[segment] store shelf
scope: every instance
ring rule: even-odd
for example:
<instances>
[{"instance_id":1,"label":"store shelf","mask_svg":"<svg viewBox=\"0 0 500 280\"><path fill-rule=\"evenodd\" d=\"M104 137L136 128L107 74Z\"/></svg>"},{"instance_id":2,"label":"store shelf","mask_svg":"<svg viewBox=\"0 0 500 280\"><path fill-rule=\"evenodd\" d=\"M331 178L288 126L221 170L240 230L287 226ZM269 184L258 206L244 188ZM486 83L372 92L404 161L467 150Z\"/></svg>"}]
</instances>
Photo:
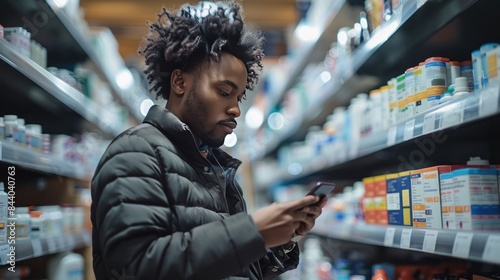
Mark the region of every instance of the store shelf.
<instances>
[{"instance_id":1,"label":"store shelf","mask_svg":"<svg viewBox=\"0 0 500 280\"><path fill-rule=\"evenodd\" d=\"M90 246L91 242L91 231L83 231L81 232L71 233L65 234L59 237L55 237L35 239L15 239L15 259L14 263L42 256ZM8 264L7 254L11 252L8 244L0 246L0 265L4 265Z\"/></svg>"},{"instance_id":2,"label":"store shelf","mask_svg":"<svg viewBox=\"0 0 500 280\"><path fill-rule=\"evenodd\" d=\"M45 173L55 175L63 176L77 179L88 180L89 176L87 168L66 162L60 159L56 158L49 154L45 154L31 149L27 147L18 146L17 144L5 141L0 141L0 162L11 164L31 170Z\"/></svg>"},{"instance_id":3,"label":"store shelf","mask_svg":"<svg viewBox=\"0 0 500 280\"><path fill-rule=\"evenodd\" d=\"M497 253L500 248L500 232L465 231L436 229L426 229L398 226L390 226L362 224L338 224L336 225L316 225L311 232L313 234L330 238L360 243L365 244L397 248L405 250L411 250L457 258L459 258L495 264L500 264L500 254Z\"/></svg>"},{"instance_id":4,"label":"store shelf","mask_svg":"<svg viewBox=\"0 0 500 280\"><path fill-rule=\"evenodd\" d=\"M40 94L48 94L53 97L52 101L63 105L73 111L86 121L90 125L96 127L102 132L111 136L115 136L125 129L124 125L113 121L113 116L109 116L107 112L81 93L58 78L53 75L30 59L22 55L18 52L6 41L0 39L0 67L4 75L5 82L11 81L15 81L14 89L5 93L13 96L9 97L5 96L8 100L0 107L12 109L15 104L6 105L10 102L17 103L19 107L19 115L26 110L25 105L27 101L24 104L19 101L15 102L16 97L23 91L26 95L27 99L29 99L34 103L46 103L48 100L41 100ZM60 117L66 118L65 111L61 111ZM38 88L40 92L33 92L33 86ZM75 119L74 114L70 113L69 119ZM58 114L58 112L52 112L52 114ZM75 126L69 126L66 128L71 128ZM57 105L52 103L52 107Z\"/></svg>"},{"instance_id":5,"label":"store shelf","mask_svg":"<svg viewBox=\"0 0 500 280\"><path fill-rule=\"evenodd\" d=\"M325 12L326 16L317 21L311 28L315 29L319 34L317 39L309 41L304 41L294 50L290 56L290 64L287 71L286 80L282 83L273 91L266 94L269 98L267 112L275 105L282 100L287 91L295 84L308 64L312 61L319 61L325 57L331 43L336 40L336 33L339 28L346 26L352 26L359 17L359 13L362 9L358 7L350 5L346 0L335 1L327 7L328 11Z\"/></svg>"},{"instance_id":6,"label":"store shelf","mask_svg":"<svg viewBox=\"0 0 500 280\"><path fill-rule=\"evenodd\" d=\"M137 123L141 121L143 117L140 113L138 104L130 103L130 95L133 93L128 90L121 89L117 82L117 75L120 73L112 73L105 64L105 60L99 58L94 48L90 43L88 38L83 33L83 32L76 28L75 25L70 18L66 15L64 11L59 8L54 0L47 0L47 3L61 23L63 28L67 29L77 43L84 51L95 66L98 71L105 79L109 84L116 100L122 105L127 108ZM123 64L124 69L126 69L124 62Z\"/></svg>"},{"instance_id":7,"label":"store shelf","mask_svg":"<svg viewBox=\"0 0 500 280\"><path fill-rule=\"evenodd\" d=\"M89 61L95 66L94 68L103 79L109 83L113 94L116 100L129 111L136 122L142 119L138 105L129 103L131 92L121 89L118 85L115 78L118 73L113 73L106 67L105 62L99 59L94 48L85 34L86 30L79 29L72 19L60 8L59 8L54 0L40 1L31 1L21 4L16 1L9 0L6 4L12 7L0 10L0 17L4 26L22 26L28 29L32 34L32 38L47 49L48 59L48 66L65 67L73 67L74 64Z\"/></svg>"},{"instance_id":8,"label":"store shelf","mask_svg":"<svg viewBox=\"0 0 500 280\"><path fill-rule=\"evenodd\" d=\"M283 142L292 140L298 135L304 135L309 127L318 124L319 120L325 119L327 114L332 111L328 109L346 103L345 98L355 93L363 91L368 88L372 88L380 82L377 78L370 76L366 76L362 77L357 75L353 75L345 80L338 80L332 79L321 87L316 95L318 98L309 103L302 114L295 115L293 119L288 120L282 130L275 131L264 138L265 143L256 149L251 151L250 156L250 160L259 160L267 156L278 148Z\"/></svg>"},{"instance_id":9,"label":"store shelf","mask_svg":"<svg viewBox=\"0 0 500 280\"><path fill-rule=\"evenodd\" d=\"M306 164L302 164L302 172L296 175L292 175L286 170L279 171L265 181L256 183L260 186L267 186L277 183L298 182L307 180L311 177L335 175L337 179L353 176L357 173L363 173L363 166L367 166L374 173L379 172L383 173L401 171L400 165L404 163L398 155L417 153L422 149L418 144L431 141L436 146L441 140L449 143L448 147L442 146L439 151L435 150L427 154L428 160L441 157L443 153L457 153L454 151L453 138L465 141L472 139L488 139L491 132L488 128L495 127L500 117L500 85L492 85L480 91L461 96L409 118L386 130L378 132L363 138L358 142L352 142L336 155L321 153ZM457 159L453 156L446 154L446 162L454 161L465 164L467 157L481 152L481 145L470 145L467 150L472 154L466 155L462 158ZM383 170L379 171L381 159L384 161ZM425 165L426 161L422 160L421 164ZM489 158L483 154L483 158ZM421 152L425 158L425 153Z\"/></svg>"},{"instance_id":10,"label":"store shelf","mask_svg":"<svg viewBox=\"0 0 500 280\"><path fill-rule=\"evenodd\" d=\"M485 34L479 35L469 30L482 30L488 28L487 23L475 20L479 17L491 19L496 22L500 21L491 11L500 7L500 3L492 1L465 0L457 1L438 1L410 0L405 3L400 13L396 15L373 32L371 38L354 51L347 66L337 71L340 75L321 87L321 92L318 99L301 114L288 122L282 132L265 133L263 127L251 137L266 136L254 142L262 142L250 152L251 160L259 160L273 154L281 145L296 141L303 140L309 127L321 124L335 107L347 106L349 102L357 93L366 92L384 84L390 79L402 73L408 68L432 56L444 55L457 60L470 60L470 54L472 50L476 49L483 43L491 41L500 41L500 37L495 34ZM287 83L292 85L298 81L298 76L291 75ZM462 31L456 31L463 25ZM458 34L450 37L449 34ZM271 107L277 104L272 102Z\"/></svg>"}]
</instances>

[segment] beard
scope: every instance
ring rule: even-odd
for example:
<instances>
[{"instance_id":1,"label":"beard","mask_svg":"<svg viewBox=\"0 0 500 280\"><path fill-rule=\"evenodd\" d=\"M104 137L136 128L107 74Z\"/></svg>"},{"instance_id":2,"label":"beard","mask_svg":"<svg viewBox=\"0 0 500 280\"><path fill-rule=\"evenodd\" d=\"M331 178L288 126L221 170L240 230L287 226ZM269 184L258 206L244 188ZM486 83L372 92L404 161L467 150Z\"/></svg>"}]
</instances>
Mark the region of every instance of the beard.
<instances>
[{"instance_id":1,"label":"beard","mask_svg":"<svg viewBox=\"0 0 500 280\"><path fill-rule=\"evenodd\" d=\"M205 144L212 148L216 148L222 146L224 142L225 137L217 137L210 131L206 131L206 127L205 122L207 119L209 107L202 105L198 96L197 87L195 83L190 90L186 104L187 108L191 113L191 123L188 124L193 133Z\"/></svg>"}]
</instances>

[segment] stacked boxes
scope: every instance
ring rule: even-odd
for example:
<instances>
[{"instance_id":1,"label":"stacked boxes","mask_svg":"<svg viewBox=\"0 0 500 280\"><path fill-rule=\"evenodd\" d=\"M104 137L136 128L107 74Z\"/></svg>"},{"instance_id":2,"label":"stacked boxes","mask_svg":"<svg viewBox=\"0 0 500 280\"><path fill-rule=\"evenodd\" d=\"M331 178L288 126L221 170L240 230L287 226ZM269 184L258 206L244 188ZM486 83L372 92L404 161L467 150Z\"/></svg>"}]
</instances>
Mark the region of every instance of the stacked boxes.
<instances>
[{"instance_id":1,"label":"stacked boxes","mask_svg":"<svg viewBox=\"0 0 500 280\"><path fill-rule=\"evenodd\" d=\"M426 168L364 178L365 192L363 199L363 208L366 223L370 224L412 226L416 228L437 229L476 230L485 230L489 231L500 230L500 204L499 187L500 177L499 172L500 166L480 165L439 165Z\"/></svg>"}]
</instances>

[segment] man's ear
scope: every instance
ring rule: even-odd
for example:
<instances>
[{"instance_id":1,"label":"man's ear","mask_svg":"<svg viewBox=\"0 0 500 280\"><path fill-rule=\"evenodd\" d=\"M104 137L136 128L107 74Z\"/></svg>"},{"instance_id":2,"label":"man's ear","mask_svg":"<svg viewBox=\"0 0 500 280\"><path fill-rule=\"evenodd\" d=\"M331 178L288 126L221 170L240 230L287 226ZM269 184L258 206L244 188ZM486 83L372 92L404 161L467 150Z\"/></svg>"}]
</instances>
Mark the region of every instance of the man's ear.
<instances>
[{"instance_id":1,"label":"man's ear","mask_svg":"<svg viewBox=\"0 0 500 280\"><path fill-rule=\"evenodd\" d=\"M183 72L179 69L175 69L172 73L170 78L171 86L171 92L175 93L176 95L180 95L184 94L185 82L183 75Z\"/></svg>"}]
</instances>

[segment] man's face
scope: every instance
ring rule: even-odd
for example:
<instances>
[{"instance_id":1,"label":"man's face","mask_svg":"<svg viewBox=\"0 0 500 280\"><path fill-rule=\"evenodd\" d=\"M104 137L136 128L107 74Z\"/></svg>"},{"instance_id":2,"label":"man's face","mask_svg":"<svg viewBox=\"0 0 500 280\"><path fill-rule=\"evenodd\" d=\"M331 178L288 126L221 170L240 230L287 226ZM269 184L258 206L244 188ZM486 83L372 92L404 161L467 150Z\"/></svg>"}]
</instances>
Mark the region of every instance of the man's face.
<instances>
[{"instance_id":1,"label":"man's face","mask_svg":"<svg viewBox=\"0 0 500 280\"><path fill-rule=\"evenodd\" d=\"M232 133L236 125L236 118L240 116L241 112L239 107L239 103L243 97L247 80L247 72L244 63L234 56L224 52L221 56L220 63L214 62L208 62L188 80L186 94L182 107L182 119L191 129L198 138L211 147L218 147L222 145L226 136Z\"/></svg>"}]
</instances>

